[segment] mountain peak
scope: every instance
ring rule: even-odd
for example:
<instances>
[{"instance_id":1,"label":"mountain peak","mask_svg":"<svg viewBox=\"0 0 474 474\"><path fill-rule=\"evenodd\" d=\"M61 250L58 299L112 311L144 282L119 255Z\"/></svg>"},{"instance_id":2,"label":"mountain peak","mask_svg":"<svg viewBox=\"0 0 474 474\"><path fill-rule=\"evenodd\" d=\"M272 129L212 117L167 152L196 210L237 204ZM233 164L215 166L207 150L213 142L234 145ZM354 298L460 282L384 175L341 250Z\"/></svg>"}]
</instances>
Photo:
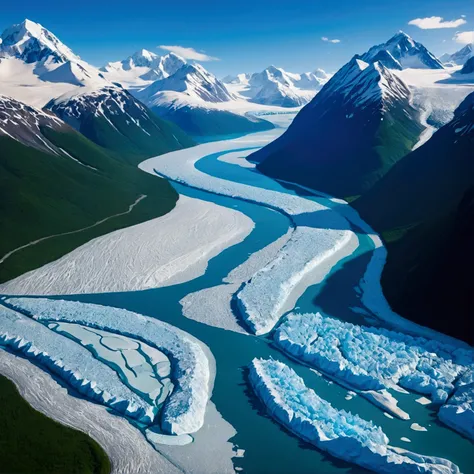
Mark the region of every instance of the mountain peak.
<instances>
[{"instance_id":1,"label":"mountain peak","mask_svg":"<svg viewBox=\"0 0 474 474\"><path fill-rule=\"evenodd\" d=\"M28 63L51 59L55 62L78 61L81 59L77 56L52 33L41 25L26 18L22 23L12 25L3 32L1 36L0 49L0 57L15 57L23 60Z\"/></svg>"},{"instance_id":2,"label":"mountain peak","mask_svg":"<svg viewBox=\"0 0 474 474\"><path fill-rule=\"evenodd\" d=\"M415 41L403 31L399 31L385 43L374 46L361 56L364 61L371 62L378 61L384 63L385 66L392 69L406 69L410 68L421 69L444 69L442 63L429 51L420 43Z\"/></svg>"}]
</instances>

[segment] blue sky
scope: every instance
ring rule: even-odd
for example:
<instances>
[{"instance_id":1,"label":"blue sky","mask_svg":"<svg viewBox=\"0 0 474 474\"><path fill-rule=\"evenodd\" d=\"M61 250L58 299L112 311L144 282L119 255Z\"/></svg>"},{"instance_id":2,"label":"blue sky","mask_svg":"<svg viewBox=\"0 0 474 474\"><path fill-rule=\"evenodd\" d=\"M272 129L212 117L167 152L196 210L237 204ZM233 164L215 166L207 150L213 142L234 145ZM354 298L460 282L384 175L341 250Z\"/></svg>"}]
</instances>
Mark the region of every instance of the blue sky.
<instances>
[{"instance_id":1,"label":"blue sky","mask_svg":"<svg viewBox=\"0 0 474 474\"><path fill-rule=\"evenodd\" d=\"M296 72L308 71L320 67L328 71L335 71L356 53L362 53L372 45L383 42L401 29L423 44L435 54L454 51L463 47L452 39L457 32L474 30L474 2L470 0L398 0L394 1L374 0L256 0L222 1L156 0L124 1L82 0L71 4L58 0L23 0L19 2L3 2L0 22L1 29L27 18L40 23L54 33L86 61L98 66L110 61L123 59L138 49L145 48L159 53L158 45L178 45L204 52L220 60L207 62L204 66L219 76L241 72L255 72L271 64ZM468 22L456 28L422 29L407 23L412 19L438 16L448 20L462 19ZM324 42L321 38L340 39L339 43Z\"/></svg>"}]
</instances>

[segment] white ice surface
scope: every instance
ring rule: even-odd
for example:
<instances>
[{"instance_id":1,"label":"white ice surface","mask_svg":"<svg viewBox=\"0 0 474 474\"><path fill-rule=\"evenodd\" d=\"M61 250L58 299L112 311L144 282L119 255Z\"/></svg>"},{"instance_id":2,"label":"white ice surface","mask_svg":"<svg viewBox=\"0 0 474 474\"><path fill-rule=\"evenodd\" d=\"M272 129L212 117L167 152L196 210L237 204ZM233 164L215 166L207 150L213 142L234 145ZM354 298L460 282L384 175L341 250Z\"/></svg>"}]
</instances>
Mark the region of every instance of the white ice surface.
<instances>
[{"instance_id":1,"label":"white ice surface","mask_svg":"<svg viewBox=\"0 0 474 474\"><path fill-rule=\"evenodd\" d=\"M322 399L312 390L306 387L304 381L291 368L280 362L273 360L254 359L250 367L250 382L256 393L265 405L271 416L301 438L336 457L380 473L433 473L440 474L459 473L458 467L446 459L422 455L391 446L389 440L380 427L346 411L334 409L330 403Z\"/></svg>"},{"instance_id":2,"label":"white ice surface","mask_svg":"<svg viewBox=\"0 0 474 474\"><path fill-rule=\"evenodd\" d=\"M258 251L251 254L247 260L240 265L234 268L224 279L224 284L208 288L186 295L180 302L182 306L183 315L189 318L211 326L218 327L236 332L247 334L237 320L235 315L231 307L231 303L233 296L239 289L242 284L249 279L261 268L274 258L291 236L291 231L288 231L285 235Z\"/></svg>"},{"instance_id":3,"label":"white ice surface","mask_svg":"<svg viewBox=\"0 0 474 474\"><path fill-rule=\"evenodd\" d=\"M209 260L225 249L242 241L253 230L254 222L242 213L216 204L187 197L181 195L175 208L169 213L161 217L130 227L118 230L92 240L57 260L0 285L0 293L23 295L38 295L95 293L121 291L134 291L160 287L185 282L204 274Z\"/></svg>"},{"instance_id":4,"label":"white ice surface","mask_svg":"<svg viewBox=\"0 0 474 474\"><path fill-rule=\"evenodd\" d=\"M274 339L278 346L292 355L360 390L379 390L397 385L413 391L431 396L434 401L444 403L454 390L458 377L474 362L474 351L457 348L449 345L380 328L366 327L356 325L316 313L317 314L290 314L275 332Z\"/></svg>"},{"instance_id":5,"label":"white ice surface","mask_svg":"<svg viewBox=\"0 0 474 474\"><path fill-rule=\"evenodd\" d=\"M149 424L153 421L158 410L151 404L140 397L123 384L113 370L96 359L88 350L73 342L69 339L50 330L40 323L0 305L0 338L2 343L21 353L55 373L85 396L115 409L120 412Z\"/></svg>"},{"instance_id":6,"label":"white ice surface","mask_svg":"<svg viewBox=\"0 0 474 474\"><path fill-rule=\"evenodd\" d=\"M85 326L131 336L165 353L172 362L171 371L172 379L175 384L175 389L166 402L161 416L161 426L164 431L173 434L182 434L193 433L202 427L212 384L208 359L200 343L188 334L164 322L122 309L78 302L37 298L8 298L6 303L40 321L58 321L78 323ZM93 356L81 347L89 356ZM58 353L54 349L50 353Z\"/></svg>"}]
</instances>

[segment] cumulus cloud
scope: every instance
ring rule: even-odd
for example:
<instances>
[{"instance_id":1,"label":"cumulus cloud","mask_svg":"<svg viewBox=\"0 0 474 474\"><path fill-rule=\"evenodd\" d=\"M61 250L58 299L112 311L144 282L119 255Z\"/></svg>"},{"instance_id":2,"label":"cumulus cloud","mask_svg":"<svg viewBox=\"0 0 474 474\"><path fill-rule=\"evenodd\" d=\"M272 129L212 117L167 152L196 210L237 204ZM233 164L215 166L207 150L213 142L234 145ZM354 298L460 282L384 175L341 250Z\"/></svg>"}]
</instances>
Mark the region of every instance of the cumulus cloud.
<instances>
[{"instance_id":1,"label":"cumulus cloud","mask_svg":"<svg viewBox=\"0 0 474 474\"><path fill-rule=\"evenodd\" d=\"M338 39L330 39L327 37L321 37L321 40L325 42L334 43L334 44L339 43L342 41Z\"/></svg>"},{"instance_id":2,"label":"cumulus cloud","mask_svg":"<svg viewBox=\"0 0 474 474\"><path fill-rule=\"evenodd\" d=\"M474 45L474 31L466 31L464 32L457 32L453 38L454 41L461 44L469 44L473 43Z\"/></svg>"},{"instance_id":3,"label":"cumulus cloud","mask_svg":"<svg viewBox=\"0 0 474 474\"><path fill-rule=\"evenodd\" d=\"M168 51L172 52L184 58L189 60L204 61L212 61L219 60L219 58L214 57L198 51L193 48L176 45L160 45L159 48Z\"/></svg>"},{"instance_id":4,"label":"cumulus cloud","mask_svg":"<svg viewBox=\"0 0 474 474\"><path fill-rule=\"evenodd\" d=\"M421 29L431 29L452 28L456 28L466 23L466 20L463 18L455 19L457 20L446 21L441 17L435 16L430 17L413 19L407 24L416 26Z\"/></svg>"}]
</instances>

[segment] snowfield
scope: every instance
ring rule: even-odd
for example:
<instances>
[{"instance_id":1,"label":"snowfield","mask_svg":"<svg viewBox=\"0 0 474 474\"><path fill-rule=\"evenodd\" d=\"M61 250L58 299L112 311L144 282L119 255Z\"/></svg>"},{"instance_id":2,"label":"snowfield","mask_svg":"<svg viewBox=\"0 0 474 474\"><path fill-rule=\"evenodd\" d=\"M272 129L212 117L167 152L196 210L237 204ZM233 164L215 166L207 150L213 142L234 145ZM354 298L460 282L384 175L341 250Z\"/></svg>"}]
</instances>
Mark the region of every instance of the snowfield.
<instances>
[{"instance_id":1,"label":"snowfield","mask_svg":"<svg viewBox=\"0 0 474 474\"><path fill-rule=\"evenodd\" d=\"M306 387L304 381L290 368L284 364L275 360L254 359L250 367L250 382L255 392L265 405L271 416L299 437L336 457L380 473L426 473L447 474L460 472L457 466L446 459L422 455L391 446L388 438L380 427L346 411L334 409L330 403L322 399L312 390Z\"/></svg>"},{"instance_id":2,"label":"snowfield","mask_svg":"<svg viewBox=\"0 0 474 474\"><path fill-rule=\"evenodd\" d=\"M92 240L57 260L20 276L0 286L0 292L19 295L52 295L131 291L167 286L188 281L204 274L209 260L225 249L242 241L253 230L254 222L242 213L216 204L180 195L176 207L169 213L158 218L104 235Z\"/></svg>"},{"instance_id":3,"label":"snowfield","mask_svg":"<svg viewBox=\"0 0 474 474\"><path fill-rule=\"evenodd\" d=\"M200 343L188 334L168 324L127 310L91 304L60 300L51 300L40 298L8 298L4 302L16 310L25 313L39 321L51 323L55 321L77 323L87 327L131 336L165 353L171 359L171 378L175 385L175 389L165 403L161 418L161 427L165 432L176 435L193 433L202 427L212 384L208 359ZM51 353L66 355L71 346L70 342L62 351L55 347L51 349ZM52 337L57 336L54 332L48 330ZM94 359L103 368L104 365ZM91 357L90 353L81 348Z\"/></svg>"}]
</instances>

